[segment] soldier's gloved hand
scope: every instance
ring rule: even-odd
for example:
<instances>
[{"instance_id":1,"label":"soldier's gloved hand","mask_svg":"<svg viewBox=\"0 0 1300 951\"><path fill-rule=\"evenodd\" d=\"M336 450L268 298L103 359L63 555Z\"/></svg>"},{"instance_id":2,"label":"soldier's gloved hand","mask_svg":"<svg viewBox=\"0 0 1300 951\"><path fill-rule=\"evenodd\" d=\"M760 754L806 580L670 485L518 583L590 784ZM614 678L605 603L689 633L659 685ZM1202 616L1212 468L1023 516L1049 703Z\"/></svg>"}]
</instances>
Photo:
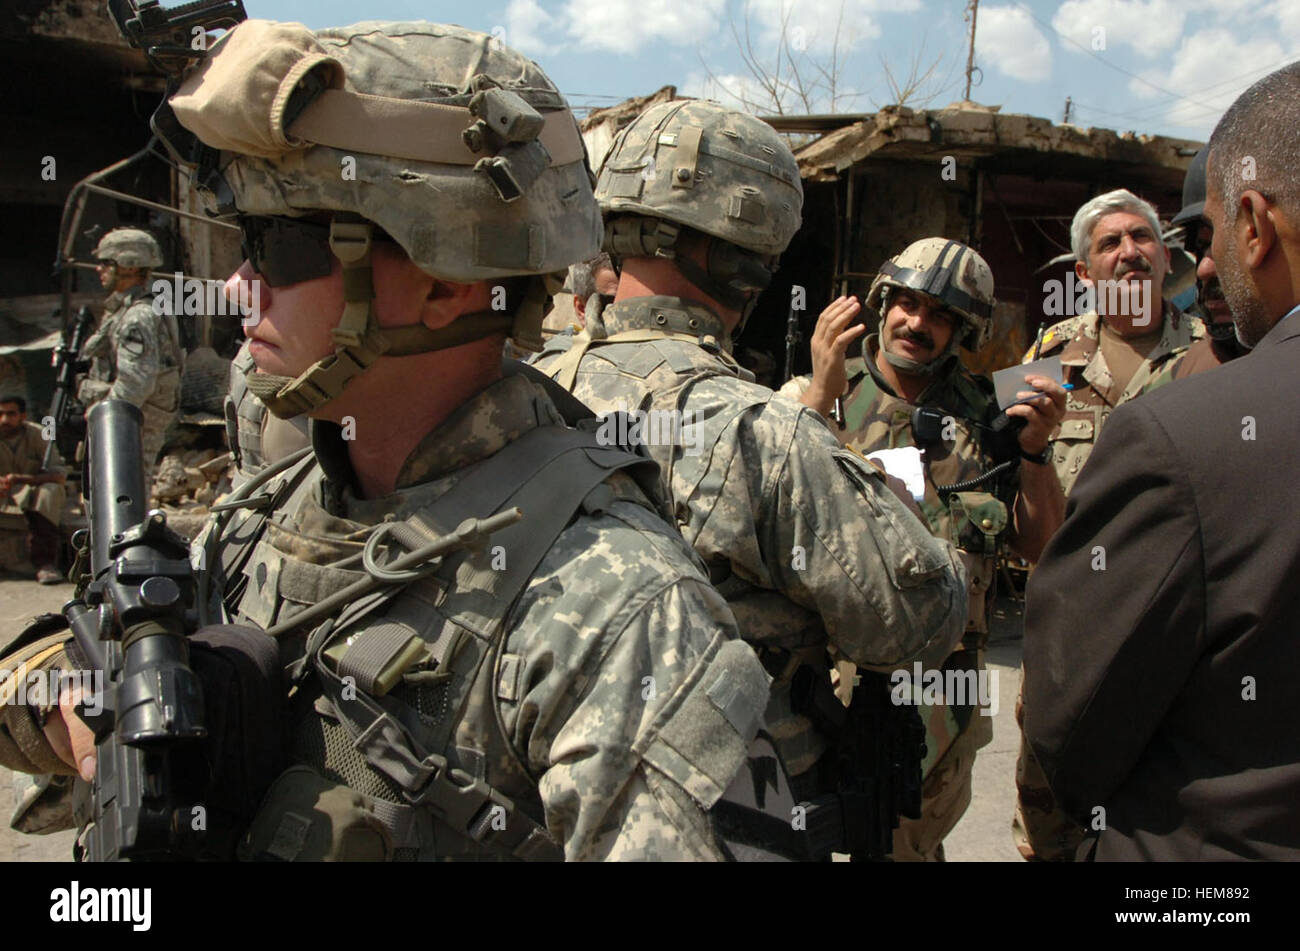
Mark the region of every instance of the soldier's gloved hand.
<instances>
[{"instance_id":1,"label":"soldier's gloved hand","mask_svg":"<svg viewBox=\"0 0 1300 951\"><path fill-rule=\"evenodd\" d=\"M1031 375L1025 381L1034 389L1017 392L1017 400L1037 396L1027 402L1011 406L1005 412L1008 417L1022 417L1027 422L1018 437L1020 447L1025 454L1038 455L1044 451L1053 432L1063 419L1066 405L1066 392L1060 384L1045 376Z\"/></svg>"},{"instance_id":2,"label":"soldier's gloved hand","mask_svg":"<svg viewBox=\"0 0 1300 951\"><path fill-rule=\"evenodd\" d=\"M843 396L848 384L845 362L845 355L848 345L868 331L865 324L850 326L862 308L856 297L841 297L835 300L820 314L810 342L813 367L813 381L800 401L825 417L829 414L836 398Z\"/></svg>"},{"instance_id":3,"label":"soldier's gloved hand","mask_svg":"<svg viewBox=\"0 0 1300 951\"><path fill-rule=\"evenodd\" d=\"M93 732L76 713L76 706L81 698L81 686L75 685L61 691L58 709L52 710L43 727L45 735L56 755L80 774L81 778L89 782L94 776L96 764L95 738Z\"/></svg>"}]
</instances>

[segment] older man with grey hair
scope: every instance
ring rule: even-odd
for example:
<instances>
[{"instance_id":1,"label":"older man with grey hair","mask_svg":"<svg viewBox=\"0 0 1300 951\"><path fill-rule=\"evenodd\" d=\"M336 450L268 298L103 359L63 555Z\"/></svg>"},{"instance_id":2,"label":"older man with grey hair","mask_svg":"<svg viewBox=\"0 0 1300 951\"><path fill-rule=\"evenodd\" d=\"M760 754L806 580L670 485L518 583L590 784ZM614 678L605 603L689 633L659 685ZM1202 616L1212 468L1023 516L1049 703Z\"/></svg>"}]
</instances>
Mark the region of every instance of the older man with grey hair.
<instances>
[{"instance_id":1,"label":"older man with grey hair","mask_svg":"<svg viewBox=\"0 0 1300 951\"><path fill-rule=\"evenodd\" d=\"M1066 412L1053 437L1052 461L1064 491L1069 495L1108 417L1118 406L1172 379L1164 370L1206 332L1201 322L1162 298L1162 286L1171 264L1155 207L1128 190L1119 189L1094 197L1077 210L1071 226L1071 238L1081 292L1062 295L1065 301L1082 304L1075 315L1049 326L1023 362L1059 354L1066 383L1073 387L1067 394ZM1012 832L1020 853L1029 860L1071 860L1085 830L1058 809L1041 770L1023 740L1017 766L1018 802ZM1016 719L1024 722L1019 704Z\"/></svg>"},{"instance_id":2,"label":"older man with grey hair","mask_svg":"<svg viewBox=\"0 0 1300 951\"><path fill-rule=\"evenodd\" d=\"M1066 415L1055 435L1053 461L1067 495L1087 459L1105 421L1114 408L1138 395L1168 362L1205 334L1202 323L1162 298L1162 287L1170 266L1170 250L1164 245L1155 207L1126 189L1119 189L1095 197L1078 209L1070 229L1080 293L1063 295L1063 300L1079 311L1046 329L1041 339L1025 356L1025 362L1059 353L1070 391Z\"/></svg>"},{"instance_id":3,"label":"older man with grey hair","mask_svg":"<svg viewBox=\"0 0 1300 951\"><path fill-rule=\"evenodd\" d=\"M569 270L567 285L573 296L573 306L575 315L582 326L587 327L599 322L602 309L612 302L617 291L619 277L608 253L602 252L595 257L572 265Z\"/></svg>"}]
</instances>

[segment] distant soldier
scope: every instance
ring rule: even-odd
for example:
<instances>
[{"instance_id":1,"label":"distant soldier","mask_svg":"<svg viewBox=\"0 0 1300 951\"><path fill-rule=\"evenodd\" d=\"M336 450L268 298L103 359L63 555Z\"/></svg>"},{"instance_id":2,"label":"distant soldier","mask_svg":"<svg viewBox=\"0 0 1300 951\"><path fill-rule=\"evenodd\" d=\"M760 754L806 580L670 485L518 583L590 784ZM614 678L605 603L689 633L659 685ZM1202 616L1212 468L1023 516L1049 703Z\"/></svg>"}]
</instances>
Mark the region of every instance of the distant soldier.
<instances>
[{"instance_id":1,"label":"distant soldier","mask_svg":"<svg viewBox=\"0 0 1300 951\"><path fill-rule=\"evenodd\" d=\"M1155 208L1128 190L1120 189L1093 198L1077 210L1070 228L1078 278L1095 291L1095 308L1057 323L1046 329L1040 344L1025 354L1024 362L1059 353L1067 383L1074 385L1067 398L1066 413L1053 440L1055 469L1067 495L1088 457L1106 419L1117 406L1141 394L1151 381L1205 332L1200 322L1161 297L1163 283L1170 266L1170 252L1163 242Z\"/></svg>"},{"instance_id":2,"label":"distant soldier","mask_svg":"<svg viewBox=\"0 0 1300 951\"><path fill-rule=\"evenodd\" d=\"M0 509L15 508L23 513L29 525L28 544L30 559L36 567L38 583L56 584L63 579L58 569L59 530L65 505L65 471L56 447L52 449L49 467L41 466L47 444L39 425L27 421L25 399L16 395L0 396Z\"/></svg>"},{"instance_id":3,"label":"distant soldier","mask_svg":"<svg viewBox=\"0 0 1300 951\"><path fill-rule=\"evenodd\" d=\"M152 473L168 427L178 417L181 376L185 359L174 315L156 313L147 289L149 270L163 265L161 250L151 234L135 228L117 228L104 236L94 251L101 285L109 291L102 323L87 342L80 356L92 360L90 370L79 386L78 397L87 409L102 399L124 399L140 408L144 417L142 444L147 486L152 485Z\"/></svg>"},{"instance_id":4,"label":"distant soldier","mask_svg":"<svg viewBox=\"0 0 1300 951\"><path fill-rule=\"evenodd\" d=\"M1207 146L1198 153L1188 170L1183 187L1183 207L1171 223L1174 228L1181 228L1183 232L1183 247L1196 258L1197 266L1197 299L1195 309L1206 325L1206 336L1192 344L1182 355L1166 364L1165 368L1143 391L1154 389L1167 382L1217 367L1250 351L1237 340L1232 314L1223 294L1214 260L1209 250L1214 228L1205 217Z\"/></svg>"},{"instance_id":5,"label":"distant soldier","mask_svg":"<svg viewBox=\"0 0 1300 951\"><path fill-rule=\"evenodd\" d=\"M903 447L923 449L924 496L919 505L932 533L958 546L969 573L969 609L964 640L942 665L947 671L982 672L996 585L998 555L1008 548L1033 561L1064 517L1064 497L1051 463L1048 437L1064 413L1065 391L1051 379L1031 375L1022 395L1027 401L1000 414L991 381L968 371L961 363L959 345L977 353L991 339L994 280L989 266L977 252L958 241L927 237L883 264L871 286L866 305L881 312L880 334L866 337L862 357L845 360L846 347L868 329L855 321L862 308L855 298L839 298L823 311L812 339L814 376L793 379L781 390L829 417L836 398L842 398L843 420L837 433L842 442L862 454ZM927 750L921 819L904 819L894 837L894 860L943 860L943 842L969 806L975 753L992 739L991 711L976 698L944 698L925 709Z\"/></svg>"}]
</instances>

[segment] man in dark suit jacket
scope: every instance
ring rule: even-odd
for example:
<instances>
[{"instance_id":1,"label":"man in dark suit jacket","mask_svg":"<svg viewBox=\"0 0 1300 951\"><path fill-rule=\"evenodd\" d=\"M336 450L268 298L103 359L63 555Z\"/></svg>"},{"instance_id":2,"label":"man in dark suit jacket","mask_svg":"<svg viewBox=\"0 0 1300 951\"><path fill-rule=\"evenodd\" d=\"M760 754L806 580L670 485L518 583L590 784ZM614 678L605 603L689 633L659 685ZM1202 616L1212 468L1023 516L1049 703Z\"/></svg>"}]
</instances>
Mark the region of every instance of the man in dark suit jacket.
<instances>
[{"instance_id":1,"label":"man in dark suit jacket","mask_svg":"<svg viewBox=\"0 0 1300 951\"><path fill-rule=\"evenodd\" d=\"M1100 860L1300 859L1300 438L1295 423L1300 391L1300 64L1293 64L1254 84L1227 112L1211 137L1207 216L1214 228L1212 251L1241 342L1254 351L1214 372L1177 381L1115 411L1071 494L1065 523L1049 545L1029 584L1025 636L1025 732L1061 805L1100 833L1094 856Z\"/></svg>"}]
</instances>

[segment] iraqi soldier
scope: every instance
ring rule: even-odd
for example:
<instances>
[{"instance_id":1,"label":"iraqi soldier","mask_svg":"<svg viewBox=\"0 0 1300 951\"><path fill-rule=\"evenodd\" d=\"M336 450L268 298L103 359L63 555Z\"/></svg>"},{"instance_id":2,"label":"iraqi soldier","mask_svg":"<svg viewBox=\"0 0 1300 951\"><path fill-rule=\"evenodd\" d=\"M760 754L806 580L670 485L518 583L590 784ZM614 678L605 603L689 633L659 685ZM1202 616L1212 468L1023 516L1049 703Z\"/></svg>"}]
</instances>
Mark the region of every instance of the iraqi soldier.
<instances>
[{"instance_id":1,"label":"iraqi soldier","mask_svg":"<svg viewBox=\"0 0 1300 951\"><path fill-rule=\"evenodd\" d=\"M566 266L597 253L601 223L575 119L553 84L535 64L484 34L428 23L373 22L313 32L298 24L248 20L228 31L169 101L177 122L209 147L200 197L243 227L249 258L227 285L229 294L259 293L260 321L248 331L256 369L247 382L277 416L311 416L312 455L265 469L232 498L248 507L216 516L196 543L209 568L206 616L272 630L296 685L283 718L289 766L270 786L238 849L246 859L455 858L718 859L708 811L740 768L765 703L769 678L682 540L658 515L655 475L644 456L601 444L591 431L567 428L547 389L522 370L504 375L500 354L506 334L537 348L544 307ZM469 518L524 513L478 546L398 574L386 566L408 546L449 534ZM80 722L58 714L44 726L61 763L80 763L88 748ZM377 595L321 617L320 599L367 576L387 579ZM47 763L53 754L27 731L0 733L5 762Z\"/></svg>"},{"instance_id":2,"label":"iraqi soldier","mask_svg":"<svg viewBox=\"0 0 1300 951\"><path fill-rule=\"evenodd\" d=\"M86 408L105 398L127 400L141 409L144 419L142 446L148 486L168 427L178 416L184 356L176 320L168 308L156 308L147 288L149 270L163 265L161 250L151 234L136 228L117 228L103 236L94 251L102 286L111 292L105 303L105 315L96 332L87 340L81 356L92 361L89 371L78 387L78 397Z\"/></svg>"},{"instance_id":3,"label":"iraqi soldier","mask_svg":"<svg viewBox=\"0 0 1300 951\"><path fill-rule=\"evenodd\" d=\"M943 662L944 671L974 672L973 684L986 677L984 657L996 588L998 558L1007 548L1033 562L1064 517L1064 497L1050 458L1048 438L1064 412L1065 392L1053 379L1029 375L1022 402L1000 413L990 379L970 373L960 362L959 345L975 353L987 342L992 329L994 275L980 254L956 241L930 237L916 242L880 267L865 303L882 315L879 332L864 338L863 356L845 360L846 348L868 330L855 320L861 309L855 298L839 298L822 313L812 339L814 376L792 381L782 390L829 417L838 396L842 407L836 433L844 444L863 454L909 447L922 450L923 491L918 502L932 532L959 547L968 572L970 599L966 632L960 647ZM978 697L946 697L926 706L926 756L922 818L904 820L894 836L894 860L943 860L943 840L969 807L975 752L992 739L992 709ZM923 699L922 685L912 682L911 694Z\"/></svg>"},{"instance_id":4,"label":"iraqi soldier","mask_svg":"<svg viewBox=\"0 0 1300 951\"><path fill-rule=\"evenodd\" d=\"M1025 355L1025 362L1059 353L1067 382L1074 387L1067 397L1066 413L1054 437L1054 465L1067 495L1088 457L1106 419L1116 407L1171 379L1172 367L1205 332L1202 322L1161 298L1160 291L1171 257L1163 241L1154 207L1122 188L1096 197L1077 210L1071 229L1078 278L1093 289L1096 308L1051 326L1042 335L1041 341ZM1018 799L1012 834L1019 851L1027 860L1072 861L1086 831L1057 808L1046 780L1023 738L1016 768ZM1024 710L1017 702L1017 723L1023 723Z\"/></svg>"},{"instance_id":5,"label":"iraqi soldier","mask_svg":"<svg viewBox=\"0 0 1300 951\"><path fill-rule=\"evenodd\" d=\"M1209 251L1214 229L1205 217L1207 146L1197 153L1187 172L1183 188L1183 207L1171 222L1171 227L1182 231L1182 247L1195 257L1197 264L1197 299L1195 309L1205 324L1206 336L1192 344L1181 356L1167 363L1164 369L1145 387L1144 391L1157 388L1167 382L1217 367L1248 352L1237 338L1232 314L1224 297L1214 261Z\"/></svg>"},{"instance_id":6,"label":"iraqi soldier","mask_svg":"<svg viewBox=\"0 0 1300 951\"><path fill-rule=\"evenodd\" d=\"M1061 296L1064 302L1092 301L1091 309L1049 326L1024 358L1024 362L1059 354L1067 384L1071 385L1065 416L1053 438L1053 463L1067 496L1113 408L1137 396L1174 359L1205 333L1201 322L1162 298L1161 289L1170 265L1170 250L1164 245L1156 211L1148 202L1121 188L1093 198L1078 209L1070 227L1076 274L1087 294Z\"/></svg>"},{"instance_id":7,"label":"iraqi soldier","mask_svg":"<svg viewBox=\"0 0 1300 951\"><path fill-rule=\"evenodd\" d=\"M802 191L796 162L782 139L763 121L709 103L676 101L652 106L620 133L600 170L596 193L605 217L605 247L622 266L616 298L603 312L605 337L554 338L534 364L601 414L630 414L660 467L678 524L735 610L743 637L756 646L776 680L764 725L773 752L750 758L752 764L781 763L794 802L809 801L820 807L817 842L772 843L747 826L752 806L790 818L787 800L771 810L760 793L758 803L731 801L728 841L741 853L752 847L771 854L823 859L832 851L862 854L887 852L893 823L886 824L882 844L855 837L870 821L844 823L838 817L869 807L853 796L854 766L833 772L860 752L837 732L845 711L831 692L830 663L838 657L869 668L889 668L929 655L945 656L959 637L965 616L964 572L952 547L934 539L888 488L879 472L837 443L820 417L754 383L731 356L731 339L753 307L800 222ZM851 716L865 715L871 695L850 706ZM767 788L756 773L747 782L754 791Z\"/></svg>"}]
</instances>

